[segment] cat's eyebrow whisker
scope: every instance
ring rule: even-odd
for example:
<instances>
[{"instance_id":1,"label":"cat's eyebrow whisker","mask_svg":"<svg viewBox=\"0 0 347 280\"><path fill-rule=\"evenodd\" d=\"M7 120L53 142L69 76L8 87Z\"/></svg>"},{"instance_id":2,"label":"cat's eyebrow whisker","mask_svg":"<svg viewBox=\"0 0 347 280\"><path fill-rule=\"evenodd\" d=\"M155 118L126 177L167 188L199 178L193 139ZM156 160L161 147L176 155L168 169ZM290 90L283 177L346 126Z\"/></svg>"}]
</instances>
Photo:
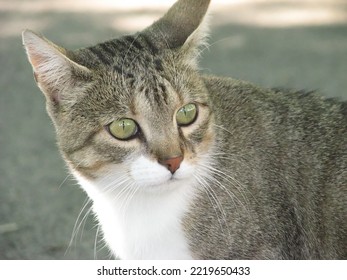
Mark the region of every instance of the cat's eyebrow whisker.
<instances>
[{"instance_id":1,"label":"cat's eyebrow whisker","mask_svg":"<svg viewBox=\"0 0 347 280\"><path fill-rule=\"evenodd\" d=\"M122 82L124 86L124 87L129 95L130 97L130 93L129 89L126 84L124 76L124 69L125 57L123 60L123 63L121 68L122 70L121 69L122 73ZM135 55L130 64L133 64L135 62L136 58L138 58L140 56L140 52L139 54Z\"/></svg>"},{"instance_id":2,"label":"cat's eyebrow whisker","mask_svg":"<svg viewBox=\"0 0 347 280\"><path fill-rule=\"evenodd\" d=\"M177 74L176 62L175 59L169 55L166 57L170 60L171 64L169 64L173 67L175 75L173 76L175 77L173 77L176 84L180 84L178 80L176 79L180 76L178 75ZM170 45L167 40L165 35L164 34L161 29L158 28L158 30L168 49L170 49Z\"/></svg>"},{"instance_id":3,"label":"cat's eyebrow whisker","mask_svg":"<svg viewBox=\"0 0 347 280\"><path fill-rule=\"evenodd\" d=\"M121 70L122 82L128 94L130 94L129 90L125 82L124 73L124 65L130 51L130 50L134 43L137 39L139 35L136 35L127 50L122 60L123 61L122 63ZM137 56L138 58L138 55L132 60L134 61Z\"/></svg>"},{"instance_id":4,"label":"cat's eyebrow whisker","mask_svg":"<svg viewBox=\"0 0 347 280\"><path fill-rule=\"evenodd\" d=\"M210 48L213 47L218 44L222 42L230 39L231 38L236 37L234 36L227 36L229 37L225 37L221 39L215 41L211 43L206 43L202 46L204 47L199 50L202 52L206 51L204 50L209 50L210 52Z\"/></svg>"}]
</instances>

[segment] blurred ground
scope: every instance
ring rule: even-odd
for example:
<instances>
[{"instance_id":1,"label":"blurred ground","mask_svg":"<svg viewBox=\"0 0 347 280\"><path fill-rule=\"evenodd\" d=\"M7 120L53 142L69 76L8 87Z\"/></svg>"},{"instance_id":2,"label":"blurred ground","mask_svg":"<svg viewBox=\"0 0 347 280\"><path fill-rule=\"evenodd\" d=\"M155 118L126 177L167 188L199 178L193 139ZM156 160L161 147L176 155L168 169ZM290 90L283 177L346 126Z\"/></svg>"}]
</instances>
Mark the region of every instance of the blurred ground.
<instances>
[{"instance_id":1,"label":"blurred ground","mask_svg":"<svg viewBox=\"0 0 347 280\"><path fill-rule=\"evenodd\" d=\"M94 44L122 34L136 31L144 27L160 16L173 1L98 0L32 0L0 0L0 202L0 259L84 259L107 258L108 254L96 234L93 218L89 216L69 248L69 244L74 225L84 204L86 196L67 175L66 169L55 145L54 130L46 113L44 98L36 86L21 43L21 30L27 28L40 32L56 43L72 49ZM204 72L244 79L266 87L282 86L299 89L318 89L323 95L347 99L347 0L303 0L299 1L261 0L226 1L212 0L210 49L205 50L201 63ZM79 220L87 213L84 209Z\"/></svg>"}]
</instances>

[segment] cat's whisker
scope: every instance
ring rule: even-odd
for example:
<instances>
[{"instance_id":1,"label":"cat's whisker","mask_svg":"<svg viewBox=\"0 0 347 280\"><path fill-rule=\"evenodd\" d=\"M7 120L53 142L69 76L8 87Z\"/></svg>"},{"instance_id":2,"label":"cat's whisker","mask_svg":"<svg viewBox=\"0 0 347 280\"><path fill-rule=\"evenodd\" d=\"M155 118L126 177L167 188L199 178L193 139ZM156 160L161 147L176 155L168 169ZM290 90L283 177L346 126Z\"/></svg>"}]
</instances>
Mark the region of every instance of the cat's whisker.
<instances>
[{"instance_id":1,"label":"cat's whisker","mask_svg":"<svg viewBox=\"0 0 347 280\"><path fill-rule=\"evenodd\" d=\"M124 202L127 198L131 189L130 187L132 183L130 182L129 182L123 186L122 187L121 192L118 193L117 196L114 197L113 200L118 202L121 201L122 201L123 204Z\"/></svg>"},{"instance_id":2,"label":"cat's whisker","mask_svg":"<svg viewBox=\"0 0 347 280\"><path fill-rule=\"evenodd\" d=\"M213 190L202 176L196 175L194 175L195 178L200 184L203 188L206 193L213 208L219 223L222 232L227 233L228 237L230 237L230 231L228 226L226 214L223 208L223 207L218 199L218 197L214 192ZM218 213L219 210L221 216L221 220ZM211 201L210 197L211 198L213 199ZM215 209L218 208L218 211Z\"/></svg>"},{"instance_id":3,"label":"cat's whisker","mask_svg":"<svg viewBox=\"0 0 347 280\"><path fill-rule=\"evenodd\" d=\"M126 180L121 186L117 186L117 189L120 188L119 192L117 193L115 197L113 197L113 201L117 201L122 199L126 199L127 194L131 185L133 184L131 180Z\"/></svg>"},{"instance_id":4,"label":"cat's whisker","mask_svg":"<svg viewBox=\"0 0 347 280\"><path fill-rule=\"evenodd\" d=\"M226 188L223 185L218 179L213 177L214 173L209 170L210 169L205 168L201 168L203 172L204 171L210 173L211 173L212 176L210 176L209 181L211 181L211 183L215 184L227 193L227 194L233 202L235 205L235 199L237 199L236 195L234 194ZM241 204L239 201L239 200L237 201Z\"/></svg>"},{"instance_id":5,"label":"cat's whisker","mask_svg":"<svg viewBox=\"0 0 347 280\"><path fill-rule=\"evenodd\" d=\"M129 179L128 175L126 174L125 174L115 179L117 180L112 181L106 185L104 189L102 190L104 194L109 194L115 191L118 191L118 188L128 181Z\"/></svg>"},{"instance_id":6,"label":"cat's whisker","mask_svg":"<svg viewBox=\"0 0 347 280\"><path fill-rule=\"evenodd\" d=\"M257 201L257 199L250 190L234 177L230 175L228 175L225 170L224 172L220 170L219 169L216 175L219 176L223 178L225 176L231 180L236 182L237 184L237 188L243 196L245 200L245 202L249 203L249 200L243 195L247 194L252 197L253 201ZM228 163L232 162L236 162L239 165L243 166L244 169L248 169L250 173L252 171L252 167L246 162L233 157L222 152L214 152L216 153L211 153L211 157L215 159L222 159L228 162Z\"/></svg>"},{"instance_id":7,"label":"cat's whisker","mask_svg":"<svg viewBox=\"0 0 347 280\"><path fill-rule=\"evenodd\" d=\"M209 181L213 184L220 188L220 189L226 193L233 203L235 205L240 205L249 213L250 211L248 205L248 203L244 203L239 199L237 195L228 188L220 181L216 178L213 176L215 176L221 179L221 180L225 180L225 177L224 177L217 173L217 175L214 171L210 170L210 166L205 166L205 167L200 165L200 169L205 173L209 174L210 172L211 176L209 177ZM234 183L227 180L230 185L233 186L242 194L242 190L239 189ZM239 215L241 215L238 211Z\"/></svg>"},{"instance_id":8,"label":"cat's whisker","mask_svg":"<svg viewBox=\"0 0 347 280\"><path fill-rule=\"evenodd\" d=\"M69 244L65 252L65 256L66 255L72 246L74 240L76 240L77 235L80 230L82 224L86 219L92 210L92 205L90 205L92 202L93 201L89 198L87 198L84 203L78 215L74 226L73 229ZM80 220L81 217L84 211L85 211L82 219ZM88 207L90 208L86 211L87 206Z\"/></svg>"},{"instance_id":9,"label":"cat's whisker","mask_svg":"<svg viewBox=\"0 0 347 280\"><path fill-rule=\"evenodd\" d=\"M123 202L120 208L122 213L123 213L123 218L125 219L127 211L128 208L131 201L134 197L140 188L141 187L134 185L136 184L130 184L128 188L129 190L128 194L126 198Z\"/></svg>"},{"instance_id":10,"label":"cat's whisker","mask_svg":"<svg viewBox=\"0 0 347 280\"><path fill-rule=\"evenodd\" d=\"M97 245L99 232L100 228L100 224L99 226L98 224L95 236L94 245L94 260L97 260Z\"/></svg>"},{"instance_id":11,"label":"cat's whisker","mask_svg":"<svg viewBox=\"0 0 347 280\"><path fill-rule=\"evenodd\" d=\"M59 190L63 185L64 185L67 180L71 178L74 179L75 179L73 176L73 174L69 172L68 174L61 183L58 187ZM83 161L82 159L81 161L76 164L76 168L80 166Z\"/></svg>"},{"instance_id":12,"label":"cat's whisker","mask_svg":"<svg viewBox=\"0 0 347 280\"><path fill-rule=\"evenodd\" d=\"M86 198L85 202L84 202L82 207L77 217L74 225L70 242L70 246L71 245L77 234L77 233L79 230L81 223L85 216L88 212L90 208L85 212L84 212L87 207L92 201L88 198ZM80 219L83 213L83 217L80 221Z\"/></svg>"},{"instance_id":13,"label":"cat's whisker","mask_svg":"<svg viewBox=\"0 0 347 280\"><path fill-rule=\"evenodd\" d=\"M227 194L227 195L231 200L234 206L240 205L247 211L249 211L247 204L242 203L240 199L238 199L237 195L236 195L231 191L216 178L213 177L213 175L210 179L211 182L218 187ZM241 217L241 215L238 210L236 213ZM206 172L208 172L207 170Z\"/></svg>"},{"instance_id":14,"label":"cat's whisker","mask_svg":"<svg viewBox=\"0 0 347 280\"><path fill-rule=\"evenodd\" d=\"M62 182L58 187L58 189L59 189L64 185L67 180L73 176L72 174L68 174Z\"/></svg>"},{"instance_id":15,"label":"cat's whisker","mask_svg":"<svg viewBox=\"0 0 347 280\"><path fill-rule=\"evenodd\" d=\"M224 180L226 180L238 190L243 197L243 198L247 204L248 202L248 200L244 194L244 190L246 189L238 180L222 171L215 168L211 166L205 165L202 163L199 165L203 168L205 168L205 170L211 172L216 176ZM241 204L242 205L241 201L239 201Z\"/></svg>"},{"instance_id":16,"label":"cat's whisker","mask_svg":"<svg viewBox=\"0 0 347 280\"><path fill-rule=\"evenodd\" d=\"M103 195L107 195L111 194L115 195L114 199L118 199L122 194L124 190L125 186L130 180L128 173L125 171L121 171L117 172L114 172L109 174L105 176L100 184L103 186L102 189L102 193Z\"/></svg>"},{"instance_id":17,"label":"cat's whisker","mask_svg":"<svg viewBox=\"0 0 347 280\"><path fill-rule=\"evenodd\" d=\"M85 214L81 221L78 231L80 232L80 240L82 240L83 236L86 223L87 219L92 212L93 214L92 209L92 208L91 206Z\"/></svg>"}]
</instances>

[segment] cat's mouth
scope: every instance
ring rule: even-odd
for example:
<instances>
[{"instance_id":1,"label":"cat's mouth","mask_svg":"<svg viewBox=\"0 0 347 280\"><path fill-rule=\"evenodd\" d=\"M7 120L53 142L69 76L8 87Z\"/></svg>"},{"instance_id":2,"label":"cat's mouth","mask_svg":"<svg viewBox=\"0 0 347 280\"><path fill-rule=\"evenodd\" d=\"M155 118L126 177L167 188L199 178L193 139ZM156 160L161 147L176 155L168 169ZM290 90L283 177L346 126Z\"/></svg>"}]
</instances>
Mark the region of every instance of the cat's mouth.
<instances>
[{"instance_id":1,"label":"cat's mouth","mask_svg":"<svg viewBox=\"0 0 347 280\"><path fill-rule=\"evenodd\" d=\"M157 162L155 162L141 155L140 157L131 163L130 170L130 175L132 179L136 185L142 188L152 188L169 186L173 185L178 184L185 179L188 179L191 173L191 169L190 165L183 161L180 166L175 172L172 172L167 168Z\"/></svg>"},{"instance_id":2,"label":"cat's mouth","mask_svg":"<svg viewBox=\"0 0 347 280\"><path fill-rule=\"evenodd\" d=\"M177 189L183 185L185 185L191 181L192 176L187 167L186 169L184 165L174 173L169 172L166 170L161 170L157 172L150 174L146 174L142 173L143 176L137 176L133 179L136 181L136 184L140 189L151 192L159 192Z\"/></svg>"},{"instance_id":3,"label":"cat's mouth","mask_svg":"<svg viewBox=\"0 0 347 280\"><path fill-rule=\"evenodd\" d=\"M170 186L171 187L183 181L183 178L180 178L174 174L168 174L164 177L163 174L157 174L157 176L154 175L149 177L140 179L140 180L136 179L136 185L137 185L144 188L165 188Z\"/></svg>"},{"instance_id":4,"label":"cat's mouth","mask_svg":"<svg viewBox=\"0 0 347 280\"><path fill-rule=\"evenodd\" d=\"M151 184L147 184L139 185L139 189L140 189L145 192L158 194L159 193L163 193L169 191L173 191L185 185L185 180L176 178L173 175L171 178L163 182L160 182Z\"/></svg>"},{"instance_id":5,"label":"cat's mouth","mask_svg":"<svg viewBox=\"0 0 347 280\"><path fill-rule=\"evenodd\" d=\"M168 179L166 183L169 184L175 184L183 181L182 177L180 180L180 178L176 178L174 175L174 173L169 180Z\"/></svg>"}]
</instances>

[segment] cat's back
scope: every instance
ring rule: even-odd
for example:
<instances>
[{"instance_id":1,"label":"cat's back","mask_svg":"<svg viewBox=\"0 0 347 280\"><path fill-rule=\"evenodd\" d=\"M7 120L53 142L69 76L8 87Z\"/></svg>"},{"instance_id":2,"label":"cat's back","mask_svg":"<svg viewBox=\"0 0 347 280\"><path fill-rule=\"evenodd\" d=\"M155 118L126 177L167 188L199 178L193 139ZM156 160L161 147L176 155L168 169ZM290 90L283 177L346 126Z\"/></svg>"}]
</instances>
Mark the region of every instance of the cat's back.
<instances>
[{"instance_id":1,"label":"cat's back","mask_svg":"<svg viewBox=\"0 0 347 280\"><path fill-rule=\"evenodd\" d=\"M274 89L262 89L249 83L228 78L221 78L205 76L204 81L211 98L219 141L218 146L235 162L247 162L248 168L224 161L222 165L236 174L240 182L252 192L250 199L255 198L268 208L269 217L286 208L277 225L278 230L292 230L284 225L292 218L297 229L291 229L299 235L304 248L302 252L288 253L287 258L347 258L347 219L347 102L322 98L317 93L291 92ZM263 217L264 224L272 223ZM264 192L268 197L264 199Z\"/></svg>"},{"instance_id":2,"label":"cat's back","mask_svg":"<svg viewBox=\"0 0 347 280\"><path fill-rule=\"evenodd\" d=\"M251 83L229 78L223 78L211 76L204 76L204 81L210 95L212 102L213 110L216 114L216 121L226 127L234 128L233 125L238 126L242 125L242 129L255 129L255 125L262 126L263 130L272 140L278 144L285 144L280 141L290 142L292 145L299 144L305 144L310 146L314 150L316 154L331 154L334 158L334 166L338 157L345 161L347 160L347 102L332 98L324 98L315 92L293 91L282 89L266 89L255 86Z\"/></svg>"}]
</instances>

